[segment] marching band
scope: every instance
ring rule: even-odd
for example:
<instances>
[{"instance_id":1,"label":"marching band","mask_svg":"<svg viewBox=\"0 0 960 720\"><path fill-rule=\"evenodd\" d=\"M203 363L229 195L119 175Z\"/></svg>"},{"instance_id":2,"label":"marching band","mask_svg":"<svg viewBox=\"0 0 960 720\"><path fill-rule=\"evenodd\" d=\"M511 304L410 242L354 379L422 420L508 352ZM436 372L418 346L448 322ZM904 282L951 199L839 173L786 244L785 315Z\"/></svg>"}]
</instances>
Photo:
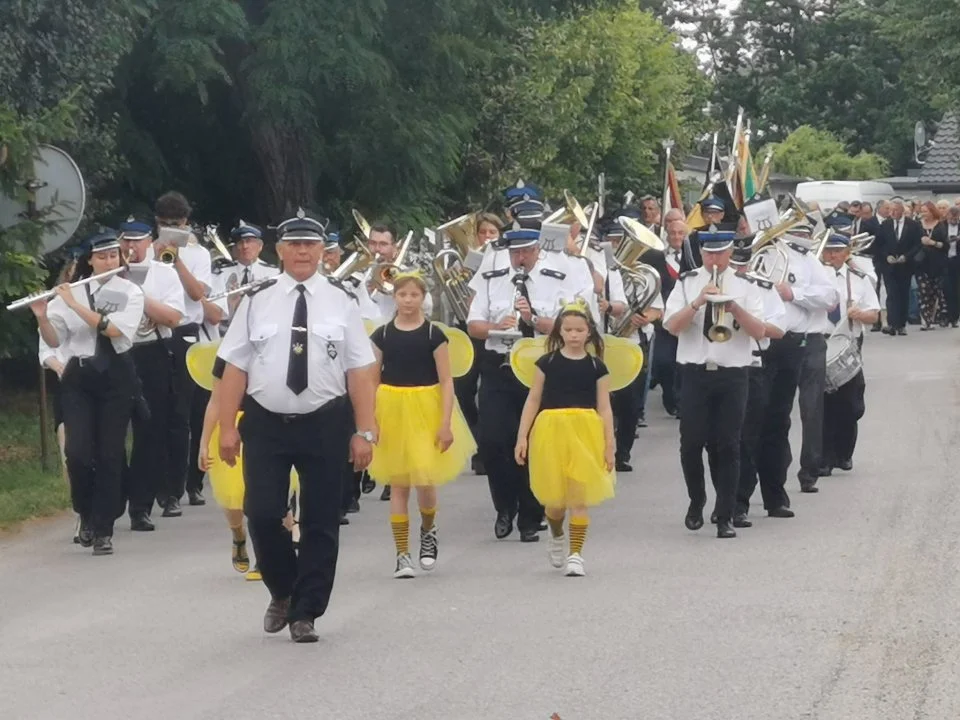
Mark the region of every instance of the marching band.
<instances>
[{"instance_id":1,"label":"marching band","mask_svg":"<svg viewBox=\"0 0 960 720\"><path fill-rule=\"evenodd\" d=\"M855 226L794 203L774 227L729 222L729 201L706 192L698 209L704 223L690 233L674 211L660 218L653 198L605 210L603 194L584 208L570 194L552 211L539 188L521 181L503 191L503 214L471 213L419 235L352 215L359 231L349 242L303 210L276 226L277 268L261 259L265 231L240 219L224 246L215 228L192 231L188 199L171 192L157 200L154 224L132 218L91 238L73 280L13 305L31 307L39 326L40 361L59 371L66 460L81 545L109 555L115 519L128 512L132 531L152 531L155 500L165 517L179 517L184 493L192 506L204 504L203 479L209 477L232 532L231 562L239 572L249 571L244 514L259 573L270 595L263 628L272 634L289 626L294 642L316 642L315 622L329 604L336 571L340 527L375 482L383 483L396 547L395 578L414 577L407 503L415 487L421 519L419 568L432 571L438 561L437 494L468 465L489 479L495 538L535 543L546 530L550 563L572 577L585 575L583 550L589 507L613 497L615 472L629 472L652 373L663 389L664 407L679 419L680 468L690 501L683 522L693 532L704 526L706 453L716 496L711 518L720 539L752 526L747 514L758 483L768 517L793 517L785 479L793 458L788 437L795 395L799 397L803 436L799 475L802 492L816 492L818 477L850 468L865 397L860 350L865 326L878 320L876 282L857 266ZM129 422L134 432L129 461L123 448Z\"/></svg>"}]
</instances>

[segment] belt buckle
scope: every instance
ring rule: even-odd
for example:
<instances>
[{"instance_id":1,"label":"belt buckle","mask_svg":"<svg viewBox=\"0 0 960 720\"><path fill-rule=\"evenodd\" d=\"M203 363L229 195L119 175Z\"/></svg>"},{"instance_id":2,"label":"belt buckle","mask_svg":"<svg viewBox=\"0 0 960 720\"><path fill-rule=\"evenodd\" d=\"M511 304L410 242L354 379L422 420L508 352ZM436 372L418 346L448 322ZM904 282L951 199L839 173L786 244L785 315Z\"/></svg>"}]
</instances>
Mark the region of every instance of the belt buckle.
<instances>
[{"instance_id":1,"label":"belt buckle","mask_svg":"<svg viewBox=\"0 0 960 720\"><path fill-rule=\"evenodd\" d=\"M718 364L714 362L706 362L705 367L706 371L712 372L718 370Z\"/></svg>"}]
</instances>

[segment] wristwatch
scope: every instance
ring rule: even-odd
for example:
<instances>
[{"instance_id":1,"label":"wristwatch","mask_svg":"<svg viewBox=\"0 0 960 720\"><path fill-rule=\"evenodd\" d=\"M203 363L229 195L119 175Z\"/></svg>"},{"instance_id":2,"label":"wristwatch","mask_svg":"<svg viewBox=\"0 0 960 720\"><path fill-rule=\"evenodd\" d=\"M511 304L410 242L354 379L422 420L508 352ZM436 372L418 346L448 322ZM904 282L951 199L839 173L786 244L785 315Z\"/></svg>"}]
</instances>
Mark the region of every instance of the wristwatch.
<instances>
[{"instance_id":1,"label":"wristwatch","mask_svg":"<svg viewBox=\"0 0 960 720\"><path fill-rule=\"evenodd\" d=\"M107 329L109 322L106 316L101 315L98 323L96 327L97 332L102 333Z\"/></svg>"},{"instance_id":2,"label":"wristwatch","mask_svg":"<svg viewBox=\"0 0 960 720\"><path fill-rule=\"evenodd\" d=\"M354 434L362 438L371 444L375 442L376 438L375 434L371 431L358 431Z\"/></svg>"}]
</instances>

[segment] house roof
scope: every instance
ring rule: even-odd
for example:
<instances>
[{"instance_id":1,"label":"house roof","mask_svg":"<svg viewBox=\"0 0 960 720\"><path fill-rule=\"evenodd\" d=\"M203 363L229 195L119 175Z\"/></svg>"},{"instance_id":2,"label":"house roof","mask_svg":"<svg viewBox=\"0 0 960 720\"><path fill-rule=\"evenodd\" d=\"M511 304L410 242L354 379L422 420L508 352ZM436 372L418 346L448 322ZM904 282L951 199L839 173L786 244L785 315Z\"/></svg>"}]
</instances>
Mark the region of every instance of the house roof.
<instances>
[{"instance_id":1,"label":"house roof","mask_svg":"<svg viewBox=\"0 0 960 720\"><path fill-rule=\"evenodd\" d=\"M954 184L960 183L960 126L957 115L953 113L946 113L943 118L937 130L933 144L920 171L917 182L921 185Z\"/></svg>"}]
</instances>

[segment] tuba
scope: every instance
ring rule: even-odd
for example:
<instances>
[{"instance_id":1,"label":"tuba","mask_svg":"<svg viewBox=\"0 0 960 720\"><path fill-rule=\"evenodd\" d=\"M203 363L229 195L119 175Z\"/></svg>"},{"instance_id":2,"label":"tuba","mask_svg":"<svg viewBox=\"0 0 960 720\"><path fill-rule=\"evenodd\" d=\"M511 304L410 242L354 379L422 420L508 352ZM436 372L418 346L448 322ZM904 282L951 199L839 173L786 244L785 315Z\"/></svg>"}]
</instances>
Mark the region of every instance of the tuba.
<instances>
[{"instance_id":1,"label":"tuba","mask_svg":"<svg viewBox=\"0 0 960 720\"><path fill-rule=\"evenodd\" d=\"M437 232L442 234L444 247L437 254L432 263L441 291L446 298L454 315L460 323L465 323L468 315L472 294L468 284L476 271L464 264L471 254L479 253L480 247L477 237L478 214L469 213L438 227Z\"/></svg>"},{"instance_id":2,"label":"tuba","mask_svg":"<svg viewBox=\"0 0 960 720\"><path fill-rule=\"evenodd\" d=\"M616 219L626 233L614 253L614 259L620 267L632 268L636 265L643 254L650 250L662 252L667 248L662 239L637 220L627 216L621 216Z\"/></svg>"},{"instance_id":3,"label":"tuba","mask_svg":"<svg viewBox=\"0 0 960 720\"><path fill-rule=\"evenodd\" d=\"M356 244L356 250L349 255L336 269L328 274L336 280L343 281L347 280L358 283L362 280L363 274L369 266L373 263L374 259L372 254L366 244L358 241Z\"/></svg>"},{"instance_id":4,"label":"tuba","mask_svg":"<svg viewBox=\"0 0 960 720\"><path fill-rule=\"evenodd\" d=\"M659 272L649 265L638 263L635 267L620 267L624 282L624 289L627 296L628 304L627 311L619 318L615 319L611 325L609 334L618 337L626 337L632 334L633 329L631 320L634 316L644 313L661 293L661 280Z\"/></svg>"},{"instance_id":5,"label":"tuba","mask_svg":"<svg viewBox=\"0 0 960 720\"><path fill-rule=\"evenodd\" d=\"M729 300L722 295L714 296L707 295L706 299L711 303L712 325L707 332L708 338L713 342L723 343L729 341L733 335L732 317L724 310L723 305ZM711 283L722 292L720 285L720 274L716 265L711 272Z\"/></svg>"},{"instance_id":6,"label":"tuba","mask_svg":"<svg viewBox=\"0 0 960 720\"><path fill-rule=\"evenodd\" d=\"M373 267L371 281L379 292L389 295L393 293L393 288L392 279L398 273L406 269L403 263L411 247L413 238L413 230L407 232L407 234L404 239L400 244L398 254L392 263L376 262Z\"/></svg>"}]
</instances>

